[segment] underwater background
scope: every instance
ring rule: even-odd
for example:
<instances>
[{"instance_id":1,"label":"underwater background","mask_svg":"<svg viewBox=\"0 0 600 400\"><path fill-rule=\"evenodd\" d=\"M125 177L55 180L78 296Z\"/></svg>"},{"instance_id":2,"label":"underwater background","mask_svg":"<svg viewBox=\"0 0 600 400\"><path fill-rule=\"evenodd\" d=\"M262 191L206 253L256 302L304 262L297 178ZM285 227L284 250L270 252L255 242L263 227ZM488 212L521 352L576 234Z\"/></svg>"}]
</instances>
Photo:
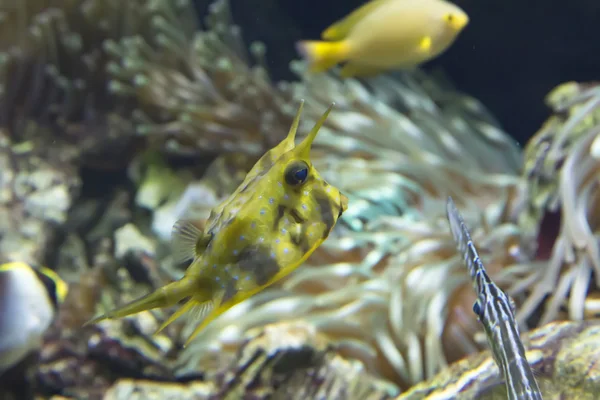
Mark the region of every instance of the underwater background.
<instances>
[{"instance_id":1,"label":"underwater background","mask_svg":"<svg viewBox=\"0 0 600 400\"><path fill-rule=\"evenodd\" d=\"M505 399L504 379L490 351L473 306L476 297L461 255L457 252L446 217L446 200L451 195L463 214L489 275L515 301L516 317L529 360L545 399L597 399L600 387L600 140L599 53L595 42L600 9L594 2L533 2L456 0L455 4L468 15L468 23L437 57L360 76L342 77L338 66L315 72L298 43L317 40L326 28L367 3L363 0L336 1L244 0L0 0L0 399ZM227 308L184 346L200 322L197 314L181 318L155 334L177 307L161 307L95 323L85 323L182 278L190 266L174 251L173 226L179 219L194 221L199 234L229 238L231 220L253 210L252 196L272 197L281 205L293 192L279 192L266 171L280 171L275 152L262 174L248 173L261 156L280 143L292 129L302 99L304 103L296 142L300 142L335 102L312 145L309 166L349 201L328 199L342 209L301 263L277 259L289 274ZM418 30L419 48L435 47L437 34ZM430 14L441 0L425 0L412 17ZM394 35L376 39L401 57ZM308 218L311 224L326 222L323 203L316 201L321 220ZM390 22L430 29L434 24ZM378 55L366 52L360 57L375 62ZM371 0L389 4L416 0ZM255 178L258 190L243 183ZM194 242L197 257L203 237Z\"/></svg>"}]
</instances>

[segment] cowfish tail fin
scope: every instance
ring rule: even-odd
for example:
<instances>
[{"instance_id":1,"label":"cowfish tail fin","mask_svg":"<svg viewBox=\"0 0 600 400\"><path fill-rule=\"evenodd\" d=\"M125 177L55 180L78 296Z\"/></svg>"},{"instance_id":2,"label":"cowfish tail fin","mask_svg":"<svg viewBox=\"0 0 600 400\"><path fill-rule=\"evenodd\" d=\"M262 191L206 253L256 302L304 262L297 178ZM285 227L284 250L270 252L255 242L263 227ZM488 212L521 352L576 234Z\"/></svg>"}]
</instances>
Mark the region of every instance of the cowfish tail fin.
<instances>
[{"instance_id":1,"label":"cowfish tail fin","mask_svg":"<svg viewBox=\"0 0 600 400\"><path fill-rule=\"evenodd\" d=\"M102 315L95 318L85 323L84 326L96 323L106 319L120 318L151 309L169 307L174 305L182 299L193 294L196 289L195 283L191 278L185 277L180 280L168 284L142 297Z\"/></svg>"},{"instance_id":2,"label":"cowfish tail fin","mask_svg":"<svg viewBox=\"0 0 600 400\"><path fill-rule=\"evenodd\" d=\"M314 73L323 72L331 68L340 62L345 60L348 52L348 46L346 41L329 42L321 41L301 41L296 44L297 50L300 54L309 64L310 71Z\"/></svg>"}]
</instances>

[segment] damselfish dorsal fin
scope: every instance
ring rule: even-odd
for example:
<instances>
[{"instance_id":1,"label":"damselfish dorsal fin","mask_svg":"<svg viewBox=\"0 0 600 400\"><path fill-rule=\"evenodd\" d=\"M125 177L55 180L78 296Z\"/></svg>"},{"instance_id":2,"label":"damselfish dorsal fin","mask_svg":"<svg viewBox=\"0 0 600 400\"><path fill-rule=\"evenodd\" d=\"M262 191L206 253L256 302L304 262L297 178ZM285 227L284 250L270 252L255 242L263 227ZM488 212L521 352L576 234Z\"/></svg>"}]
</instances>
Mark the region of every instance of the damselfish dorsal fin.
<instances>
[{"instance_id":1,"label":"damselfish dorsal fin","mask_svg":"<svg viewBox=\"0 0 600 400\"><path fill-rule=\"evenodd\" d=\"M206 248L211 239L211 235L206 235L193 223L188 220L178 220L174 225L172 231L172 242L173 258L176 263L182 263L194 259L200 255Z\"/></svg>"},{"instance_id":2,"label":"damselfish dorsal fin","mask_svg":"<svg viewBox=\"0 0 600 400\"><path fill-rule=\"evenodd\" d=\"M345 38L356 24L366 16L381 5L389 1L399 1L397 0L372 0L358 8L345 17L337 21L322 32L321 38L325 40L341 40Z\"/></svg>"}]
</instances>

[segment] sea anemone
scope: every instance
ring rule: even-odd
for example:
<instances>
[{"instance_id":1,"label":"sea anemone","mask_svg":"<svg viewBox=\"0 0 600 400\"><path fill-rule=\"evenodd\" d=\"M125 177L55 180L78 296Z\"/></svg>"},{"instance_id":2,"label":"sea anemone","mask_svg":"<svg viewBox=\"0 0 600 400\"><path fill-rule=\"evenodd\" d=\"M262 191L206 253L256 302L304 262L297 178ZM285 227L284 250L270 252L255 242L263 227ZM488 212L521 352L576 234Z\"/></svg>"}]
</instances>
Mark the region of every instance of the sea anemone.
<instances>
[{"instance_id":1,"label":"sea anemone","mask_svg":"<svg viewBox=\"0 0 600 400\"><path fill-rule=\"evenodd\" d=\"M11 143L8 133L0 128L0 262L15 261L37 264L44 261L60 234L58 227L68 220L68 212L81 189L81 180L71 162L77 155L73 148L49 142L43 139L45 135L44 129L31 122L27 126L28 132L40 135L37 138L16 144Z\"/></svg>"},{"instance_id":2,"label":"sea anemone","mask_svg":"<svg viewBox=\"0 0 600 400\"><path fill-rule=\"evenodd\" d=\"M521 216L520 221L523 231L531 231L538 236L540 245L536 262L530 263L526 279L514 285L510 292L528 291L527 299L519 310L519 318L523 320L533 315L536 310L541 307L540 325L558 319L580 320L593 317L599 312L592 299L597 298L600 285L600 249L598 243L600 232L600 216L597 212L600 199L598 176L600 168L599 134L600 106L600 87L596 84L581 84L569 82L556 87L545 99L554 113L527 145L525 156L524 178L527 179L526 211ZM548 222L542 227L535 222L543 219Z\"/></svg>"},{"instance_id":3,"label":"sea anemone","mask_svg":"<svg viewBox=\"0 0 600 400\"><path fill-rule=\"evenodd\" d=\"M131 153L131 145L135 130L129 119L135 104L134 99L124 97L114 84L109 84L111 54L109 44L134 37L138 40L144 40L147 46L159 46L154 40L160 37L161 29L153 22L166 16L178 18L180 30L186 29L186 17L193 19L191 5L186 2L178 2L138 0L124 2L112 0L87 0L52 2L41 0L3 2L0 12L0 124L8 130L14 142L30 139L25 128L30 120L47 127L54 139L74 144L83 155L98 154L109 148L113 161L117 151ZM81 157L88 163L89 158Z\"/></svg>"},{"instance_id":4,"label":"sea anemone","mask_svg":"<svg viewBox=\"0 0 600 400\"><path fill-rule=\"evenodd\" d=\"M211 4L206 30L197 32L181 29L178 17L169 18L165 16L153 18L153 25L161 31L156 35L157 47L150 46L143 37L135 36L119 42L109 41L105 46L114 57L114 61L109 64L109 70L113 79L111 86L121 94L133 99L137 105L132 115L139 134L155 138L167 138L167 151L178 154L195 154L199 150L218 152L238 152L258 156L282 139L293 115L294 109L286 106L288 102L286 94L280 91L270 82L266 69L260 62L264 55L264 46L258 43L251 46L252 56L260 63L255 67L249 66L249 57L240 37L240 30L229 23L229 6L227 1L217 1Z\"/></svg>"}]
</instances>

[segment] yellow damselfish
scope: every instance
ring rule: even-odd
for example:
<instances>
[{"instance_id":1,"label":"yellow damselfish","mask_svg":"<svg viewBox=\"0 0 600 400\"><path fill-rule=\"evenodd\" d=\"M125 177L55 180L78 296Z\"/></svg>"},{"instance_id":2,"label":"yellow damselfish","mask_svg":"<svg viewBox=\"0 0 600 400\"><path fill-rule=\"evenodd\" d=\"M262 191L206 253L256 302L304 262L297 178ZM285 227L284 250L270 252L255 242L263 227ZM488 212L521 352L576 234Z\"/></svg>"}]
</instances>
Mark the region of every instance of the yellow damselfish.
<instances>
[{"instance_id":1,"label":"yellow damselfish","mask_svg":"<svg viewBox=\"0 0 600 400\"><path fill-rule=\"evenodd\" d=\"M297 43L297 48L300 53L309 63L311 72L322 72L341 62L347 62L340 73L342 77L373 75L382 71L395 68L410 69L441 54L450 46L469 21L468 15L456 5L443 0L372 0L354 11L346 17L330 26L322 34L323 41L301 41Z\"/></svg>"},{"instance_id":2,"label":"yellow damselfish","mask_svg":"<svg viewBox=\"0 0 600 400\"><path fill-rule=\"evenodd\" d=\"M303 105L302 101L287 137L283 141L260 158L234 193L212 211L203 232L189 221L181 220L173 226L173 244L174 256L178 261L193 260L183 278L158 289L152 293L88 322L93 323L109 318L119 318L153 308L172 306L184 300L184 304L160 327L159 332L183 314L192 310L203 319L187 341L186 345L213 319L235 305L279 280L300 266L327 237L346 208L348 200L338 189L328 184L310 162L310 148L319 130L332 108L332 104L303 141L296 146L295 138Z\"/></svg>"}]
</instances>

